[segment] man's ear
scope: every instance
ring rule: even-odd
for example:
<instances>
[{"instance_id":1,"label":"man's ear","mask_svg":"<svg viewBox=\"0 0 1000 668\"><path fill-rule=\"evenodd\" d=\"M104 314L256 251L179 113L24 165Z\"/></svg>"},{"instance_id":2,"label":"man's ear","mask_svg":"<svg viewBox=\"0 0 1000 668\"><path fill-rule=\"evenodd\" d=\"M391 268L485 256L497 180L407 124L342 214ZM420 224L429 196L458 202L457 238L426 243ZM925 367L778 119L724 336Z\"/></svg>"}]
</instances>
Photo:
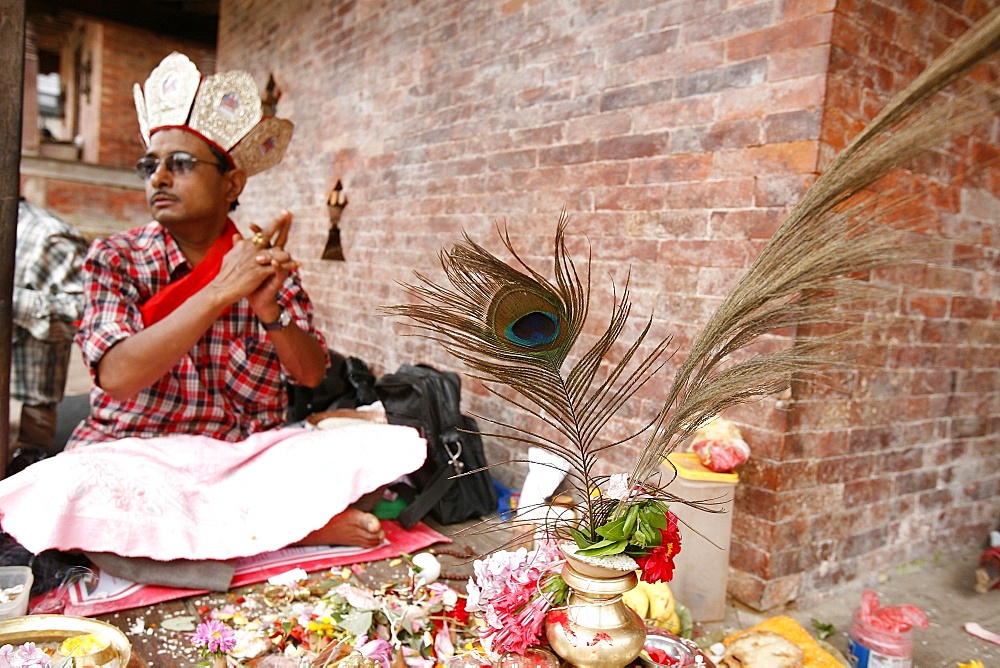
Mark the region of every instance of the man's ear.
<instances>
[{"instance_id":1,"label":"man's ear","mask_svg":"<svg viewBox=\"0 0 1000 668\"><path fill-rule=\"evenodd\" d=\"M231 203L236 201L244 188L247 180L246 173L239 169L234 169L226 172L223 176L225 180L225 194L228 202Z\"/></svg>"}]
</instances>

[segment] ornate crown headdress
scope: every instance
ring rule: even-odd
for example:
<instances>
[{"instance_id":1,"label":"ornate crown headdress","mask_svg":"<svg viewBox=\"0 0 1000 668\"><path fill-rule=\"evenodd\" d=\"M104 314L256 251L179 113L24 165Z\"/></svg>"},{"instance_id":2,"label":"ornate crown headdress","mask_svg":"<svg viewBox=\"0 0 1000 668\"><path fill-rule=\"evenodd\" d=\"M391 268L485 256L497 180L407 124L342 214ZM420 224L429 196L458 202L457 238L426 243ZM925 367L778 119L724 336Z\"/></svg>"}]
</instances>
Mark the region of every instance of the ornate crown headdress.
<instances>
[{"instance_id":1,"label":"ornate crown headdress","mask_svg":"<svg viewBox=\"0 0 1000 668\"><path fill-rule=\"evenodd\" d=\"M133 89L139 124L144 144L148 146L151 135L160 129L181 128L193 132L230 156L234 167L241 169L249 176L265 170L279 163L291 138L293 125L290 121L265 114L256 83L249 73L238 70L214 74L204 78L191 60L183 54L173 52L162 60L150 74L142 88L137 82Z\"/></svg>"}]
</instances>

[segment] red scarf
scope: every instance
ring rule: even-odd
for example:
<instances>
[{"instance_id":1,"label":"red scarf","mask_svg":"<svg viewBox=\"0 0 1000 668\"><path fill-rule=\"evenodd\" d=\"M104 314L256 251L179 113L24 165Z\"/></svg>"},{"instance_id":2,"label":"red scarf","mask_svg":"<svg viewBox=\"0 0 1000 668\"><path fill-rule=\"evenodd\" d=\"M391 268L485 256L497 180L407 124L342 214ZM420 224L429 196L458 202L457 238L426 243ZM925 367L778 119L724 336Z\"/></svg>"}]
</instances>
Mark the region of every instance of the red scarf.
<instances>
[{"instance_id":1,"label":"red scarf","mask_svg":"<svg viewBox=\"0 0 1000 668\"><path fill-rule=\"evenodd\" d=\"M203 288L218 274L223 257L233 247L233 235L239 233L234 223L228 218L223 232L211 246L202 260L189 274L163 288L139 307L145 326L148 327L166 317L191 296Z\"/></svg>"}]
</instances>

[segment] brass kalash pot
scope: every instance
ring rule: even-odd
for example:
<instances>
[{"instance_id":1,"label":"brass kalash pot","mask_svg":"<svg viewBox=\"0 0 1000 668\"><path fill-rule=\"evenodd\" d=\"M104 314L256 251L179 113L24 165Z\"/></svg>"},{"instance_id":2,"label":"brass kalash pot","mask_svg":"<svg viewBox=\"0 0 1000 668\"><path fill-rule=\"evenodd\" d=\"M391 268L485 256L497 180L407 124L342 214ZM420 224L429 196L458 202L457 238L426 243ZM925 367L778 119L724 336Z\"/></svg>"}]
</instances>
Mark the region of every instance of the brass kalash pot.
<instances>
[{"instance_id":1,"label":"brass kalash pot","mask_svg":"<svg viewBox=\"0 0 1000 668\"><path fill-rule=\"evenodd\" d=\"M622 595L639 584L635 571L622 571L585 562L564 551L567 560L560 574L570 590L566 606L550 611L547 618L546 637L553 651L571 665L581 668L613 668L626 666L637 658L645 644L646 630L642 619L623 602Z\"/></svg>"}]
</instances>

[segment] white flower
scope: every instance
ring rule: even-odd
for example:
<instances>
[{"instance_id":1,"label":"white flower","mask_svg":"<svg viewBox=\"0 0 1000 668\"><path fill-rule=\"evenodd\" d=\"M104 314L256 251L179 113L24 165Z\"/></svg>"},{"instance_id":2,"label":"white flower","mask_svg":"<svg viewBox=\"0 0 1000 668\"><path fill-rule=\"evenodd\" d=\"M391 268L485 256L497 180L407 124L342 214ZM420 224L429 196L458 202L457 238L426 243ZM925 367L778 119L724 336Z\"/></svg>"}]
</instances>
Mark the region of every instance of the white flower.
<instances>
[{"instance_id":1,"label":"white flower","mask_svg":"<svg viewBox=\"0 0 1000 668\"><path fill-rule=\"evenodd\" d=\"M452 609L457 604L458 600L458 593L454 590L449 588L443 592L442 597L442 602L446 609Z\"/></svg>"},{"instance_id":2,"label":"white flower","mask_svg":"<svg viewBox=\"0 0 1000 668\"><path fill-rule=\"evenodd\" d=\"M628 475L625 473L619 473L611 476L608 485L607 496L614 499L621 500L625 499L628 495L629 491L628 484Z\"/></svg>"},{"instance_id":3,"label":"white flower","mask_svg":"<svg viewBox=\"0 0 1000 668\"><path fill-rule=\"evenodd\" d=\"M466 610L473 612L481 611L480 603L481 597L481 590L474 582L471 577L467 585L467 595Z\"/></svg>"}]
</instances>

